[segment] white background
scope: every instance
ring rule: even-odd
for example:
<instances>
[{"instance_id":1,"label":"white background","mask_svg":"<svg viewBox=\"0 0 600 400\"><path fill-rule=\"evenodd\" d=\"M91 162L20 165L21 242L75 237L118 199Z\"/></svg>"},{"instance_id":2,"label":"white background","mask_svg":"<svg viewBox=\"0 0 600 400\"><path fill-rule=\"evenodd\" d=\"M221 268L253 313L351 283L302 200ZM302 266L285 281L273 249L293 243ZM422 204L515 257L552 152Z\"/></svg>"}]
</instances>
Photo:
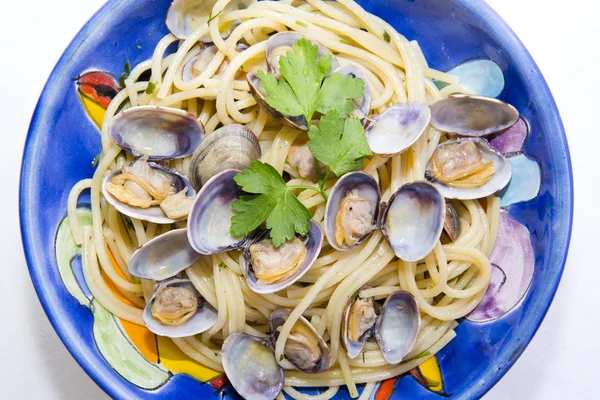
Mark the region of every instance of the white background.
<instances>
[{"instance_id":1,"label":"white background","mask_svg":"<svg viewBox=\"0 0 600 400\"><path fill-rule=\"evenodd\" d=\"M570 252L564 276L553 304L539 331L522 356L505 376L486 396L487 400L514 399L579 399L598 398L597 385L600 378L599 342L600 314L597 309L600 268L597 250L600 245L600 205L598 201L600 178L600 112L598 67L600 63L600 8L595 0L488 0L523 41L539 65L551 88L563 117L571 150L575 179L575 220ZM33 290L23 257L18 220L18 185L21 154L31 115L43 86L58 58L80 28L105 1L101 0L2 0L2 16L0 26L0 47L2 54L0 65L0 165L0 247L0 399L104 399L108 398L84 372L71 357L51 327Z\"/></svg>"}]
</instances>

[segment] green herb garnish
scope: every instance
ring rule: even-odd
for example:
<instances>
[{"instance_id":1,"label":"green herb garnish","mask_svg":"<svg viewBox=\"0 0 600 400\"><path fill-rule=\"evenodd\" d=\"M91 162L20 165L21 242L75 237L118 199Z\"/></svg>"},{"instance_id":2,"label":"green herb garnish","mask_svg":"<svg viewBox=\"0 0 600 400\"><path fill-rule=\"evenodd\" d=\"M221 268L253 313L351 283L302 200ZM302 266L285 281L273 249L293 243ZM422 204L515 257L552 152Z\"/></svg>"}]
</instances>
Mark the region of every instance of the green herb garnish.
<instances>
[{"instance_id":1,"label":"green herb garnish","mask_svg":"<svg viewBox=\"0 0 600 400\"><path fill-rule=\"evenodd\" d=\"M301 21L297 20L296 23L297 24L304 27L307 27L307 24Z\"/></svg>"},{"instance_id":2,"label":"green herb garnish","mask_svg":"<svg viewBox=\"0 0 600 400\"><path fill-rule=\"evenodd\" d=\"M131 72L131 66L129 61L128 60L124 66L124 72L120 75L119 79L119 83L122 88L125 87L125 81L129 76Z\"/></svg>"},{"instance_id":3,"label":"green herb garnish","mask_svg":"<svg viewBox=\"0 0 600 400\"><path fill-rule=\"evenodd\" d=\"M308 143L309 148L317 160L325 165L338 177L361 168L364 156L371 156L372 153L366 139L364 129L360 121L355 117L351 117L344 119L343 116L334 111L320 118L320 127L311 126L309 132L310 141Z\"/></svg>"},{"instance_id":4,"label":"green herb garnish","mask_svg":"<svg viewBox=\"0 0 600 400\"><path fill-rule=\"evenodd\" d=\"M278 247L286 241L291 240L297 233L303 236L307 234L310 227L310 221L311 215L307 208L299 201L291 191L295 189L310 189L318 192L318 188L309 186L287 186L278 171L269 164L258 161L253 161L250 168L235 176L234 180L243 191L250 194L242 196L232 204L237 213L232 218L231 232L233 236L239 237L248 235L261 225L265 221L274 245Z\"/></svg>"},{"instance_id":5,"label":"green herb garnish","mask_svg":"<svg viewBox=\"0 0 600 400\"><path fill-rule=\"evenodd\" d=\"M391 38L387 31L384 31L383 34L383 39L388 43L392 42L391 41Z\"/></svg>"},{"instance_id":6,"label":"green herb garnish","mask_svg":"<svg viewBox=\"0 0 600 400\"><path fill-rule=\"evenodd\" d=\"M223 10L219 11L215 16L212 16L212 9L209 15L209 18L207 22L207 24L209 24L222 13Z\"/></svg>"},{"instance_id":7,"label":"green herb garnish","mask_svg":"<svg viewBox=\"0 0 600 400\"><path fill-rule=\"evenodd\" d=\"M280 363L284 358L283 354L282 356L281 354L279 359Z\"/></svg>"},{"instance_id":8,"label":"green herb garnish","mask_svg":"<svg viewBox=\"0 0 600 400\"><path fill-rule=\"evenodd\" d=\"M154 93L155 89L156 89L157 83L153 82L149 82L147 87L145 91L145 93L150 95Z\"/></svg>"},{"instance_id":9,"label":"green herb garnish","mask_svg":"<svg viewBox=\"0 0 600 400\"><path fill-rule=\"evenodd\" d=\"M279 59L280 69L282 77L278 80L275 76L259 70L258 75L267 93L266 101L271 107L288 116L304 116L310 124L314 112L325 114L332 110L345 114L352 112L354 106L351 100L361 96L364 89L363 81L350 75L343 76L335 73L324 79L331 70L332 54L318 57L318 47L309 40L302 38L286 54Z\"/></svg>"},{"instance_id":10,"label":"green herb garnish","mask_svg":"<svg viewBox=\"0 0 600 400\"><path fill-rule=\"evenodd\" d=\"M92 161L91 165L95 168L98 164L100 159L100 154L98 154Z\"/></svg>"}]
</instances>

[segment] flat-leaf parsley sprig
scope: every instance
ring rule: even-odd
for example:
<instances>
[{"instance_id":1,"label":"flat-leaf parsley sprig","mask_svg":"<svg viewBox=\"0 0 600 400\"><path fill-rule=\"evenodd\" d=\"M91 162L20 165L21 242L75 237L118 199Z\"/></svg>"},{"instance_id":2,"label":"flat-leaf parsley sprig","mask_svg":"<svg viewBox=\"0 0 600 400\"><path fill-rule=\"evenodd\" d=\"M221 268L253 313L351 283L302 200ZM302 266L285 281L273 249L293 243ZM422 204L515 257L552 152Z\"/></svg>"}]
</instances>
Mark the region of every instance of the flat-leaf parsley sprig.
<instances>
[{"instance_id":1,"label":"flat-leaf parsley sprig","mask_svg":"<svg viewBox=\"0 0 600 400\"><path fill-rule=\"evenodd\" d=\"M266 101L273 108L287 116L304 116L309 125L315 112L325 114L332 110L336 111L341 114L351 113L354 108L352 100L362 96L365 82L351 75L343 76L335 72L327 76L331 70L332 55L330 54L318 57L318 47L309 40L302 38L292 46L292 50L279 58L281 78L277 79L274 75L258 70L258 75L264 88L267 92Z\"/></svg>"},{"instance_id":2,"label":"flat-leaf parsley sprig","mask_svg":"<svg viewBox=\"0 0 600 400\"><path fill-rule=\"evenodd\" d=\"M247 236L265 222L274 245L278 247L285 242L292 239L296 233L305 236L310 228L311 213L296 197L291 191L295 189L311 189L319 192L317 187L305 186L287 186L278 171L269 164L258 161L253 161L250 167L234 177L235 182L248 194L233 202L233 209L238 212L232 217L231 234L237 237Z\"/></svg>"}]
</instances>

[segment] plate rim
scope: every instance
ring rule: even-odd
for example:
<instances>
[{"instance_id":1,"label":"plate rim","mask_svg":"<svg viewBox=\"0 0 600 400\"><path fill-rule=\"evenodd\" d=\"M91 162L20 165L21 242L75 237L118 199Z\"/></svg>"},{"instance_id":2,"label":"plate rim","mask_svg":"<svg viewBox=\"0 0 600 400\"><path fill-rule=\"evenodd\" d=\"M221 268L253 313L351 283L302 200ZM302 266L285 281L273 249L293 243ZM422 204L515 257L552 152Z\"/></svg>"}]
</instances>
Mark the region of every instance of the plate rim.
<instances>
[{"instance_id":1,"label":"plate rim","mask_svg":"<svg viewBox=\"0 0 600 400\"><path fill-rule=\"evenodd\" d=\"M38 100L28 129L21 161L21 169L19 187L19 217L23 249L30 276L39 301L56 334L75 360L90 378L112 398L121 398L126 394L121 385L108 378L104 378L93 366L91 362L81 354L78 342L68 340L71 330L62 322L63 318L55 309L56 305L50 298L37 271L34 247L35 242L27 222L31 215L31 211L27 206L27 199L34 189L30 186L31 168L32 163L27 162L33 155L34 142L43 136L39 124L44 114L47 103L52 101L50 94L53 90L53 79L77 51L93 28L116 12L130 0L109 0L95 12L74 37L60 57L48 78ZM556 273L556 279L550 286L549 292L543 300L547 300L541 305L539 314L533 322L535 326L523 336L522 344L519 348L500 369L496 369L491 375L491 379L482 385L472 386L466 391L455 396L461 398L480 398L492 388L516 362L530 343L540 327L554 299L565 268L570 246L573 223L574 197L574 187L571 157L564 127L559 110L543 75L525 46L514 32L496 11L483 0L453 0L460 6L489 28L492 36L501 42L525 63L531 66L539 78L531 81L531 87L548 102L544 116L552 118L551 124L557 128L555 139L552 140L565 150L564 158L567 168L564 173L568 179L567 197L561 213L567 213L567 229L564 238L564 250L558 260L559 267Z\"/></svg>"}]
</instances>

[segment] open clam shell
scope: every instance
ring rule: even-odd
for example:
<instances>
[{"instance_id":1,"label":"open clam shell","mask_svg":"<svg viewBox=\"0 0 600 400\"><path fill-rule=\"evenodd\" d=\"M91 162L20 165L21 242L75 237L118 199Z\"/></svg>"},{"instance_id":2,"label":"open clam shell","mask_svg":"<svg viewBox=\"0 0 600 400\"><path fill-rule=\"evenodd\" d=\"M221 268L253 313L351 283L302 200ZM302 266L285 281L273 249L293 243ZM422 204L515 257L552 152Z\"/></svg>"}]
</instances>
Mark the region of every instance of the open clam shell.
<instances>
[{"instance_id":1,"label":"open clam shell","mask_svg":"<svg viewBox=\"0 0 600 400\"><path fill-rule=\"evenodd\" d=\"M418 140L429 124L431 116L430 108L425 104L417 102L409 102L411 103L398 104L391 107L375 118L369 125L365 131L367 141L373 153L382 157L390 157L402 153Z\"/></svg>"},{"instance_id":2,"label":"open clam shell","mask_svg":"<svg viewBox=\"0 0 600 400\"><path fill-rule=\"evenodd\" d=\"M493 175L490 180L480 186L472 188L466 188L452 187L437 180L435 176L431 173L431 159L427 166L425 175L446 198L465 200L484 198L497 192L507 186L511 179L512 175L511 165L505 157L489 145L485 139L477 138L464 138L442 143L438 146L432 158L436 156L437 152L443 150L449 146L466 142L471 142L475 144L485 159L491 161L495 170Z\"/></svg>"},{"instance_id":3,"label":"open clam shell","mask_svg":"<svg viewBox=\"0 0 600 400\"><path fill-rule=\"evenodd\" d=\"M257 74L253 73L249 73L245 76L247 81L252 95L258 104L273 118L280 121L288 126L305 131L308 131L308 124L304 116L286 116L270 106L267 102L266 99L267 94Z\"/></svg>"},{"instance_id":4,"label":"open clam shell","mask_svg":"<svg viewBox=\"0 0 600 400\"><path fill-rule=\"evenodd\" d=\"M375 335L378 342L384 358L390 364L399 364L411 350L416 342L421 323L419 308L417 301L410 293L403 291L399 291L391 294L386 300L383 306L375 328Z\"/></svg>"},{"instance_id":5,"label":"open clam shell","mask_svg":"<svg viewBox=\"0 0 600 400\"><path fill-rule=\"evenodd\" d=\"M339 68L333 71L343 76L350 75L353 77L358 78L362 80L364 84L363 96L357 99L354 99L355 109L352 113L352 115L358 117L356 118L362 119L368 116L370 111L371 105L371 94L369 86L366 79L364 75L356 66L352 65L348 65Z\"/></svg>"},{"instance_id":6,"label":"open clam shell","mask_svg":"<svg viewBox=\"0 0 600 400\"><path fill-rule=\"evenodd\" d=\"M207 23L212 16L211 14L215 1L213 0L174 0L168 10L165 22L170 32L179 39L186 39L201 27ZM239 9L245 9L258 0L231 0L223 11L233 11ZM233 29L239 23L235 21L219 27L223 38L227 38ZM210 43L211 39L208 33L199 39L204 42Z\"/></svg>"},{"instance_id":7,"label":"open clam shell","mask_svg":"<svg viewBox=\"0 0 600 400\"><path fill-rule=\"evenodd\" d=\"M339 64L329 49L321 45L318 41L314 40L307 36L293 31L287 31L274 34L267 40L265 50L266 60L269 72L277 77L281 76L280 71L279 58L284 55L302 38L309 40L318 46L318 57L322 57L330 54L332 55L331 68L331 72L339 68Z\"/></svg>"},{"instance_id":8,"label":"open clam shell","mask_svg":"<svg viewBox=\"0 0 600 400\"><path fill-rule=\"evenodd\" d=\"M454 133L463 136L479 137L493 134L504 130L515 124L519 119L519 112L511 105L500 100L488 97L471 95L453 95L431 105L431 124L437 129L444 132Z\"/></svg>"},{"instance_id":9,"label":"open clam shell","mask_svg":"<svg viewBox=\"0 0 600 400\"><path fill-rule=\"evenodd\" d=\"M246 239L235 238L231 234L231 218L235 212L232 207L233 202L243 194L242 189L234 182L234 176L242 171L230 169L213 176L202 188L196 197L188 217L188 239L192 248L201 254L213 254L241 248Z\"/></svg>"},{"instance_id":10,"label":"open clam shell","mask_svg":"<svg viewBox=\"0 0 600 400\"><path fill-rule=\"evenodd\" d=\"M108 124L108 135L119 146L137 157L146 156L151 160L174 159L181 158L191 155L195 149L200 143L204 134L204 128L194 115L180 109L158 106L140 106L127 109L119 113Z\"/></svg>"},{"instance_id":11,"label":"open clam shell","mask_svg":"<svg viewBox=\"0 0 600 400\"><path fill-rule=\"evenodd\" d=\"M192 336L210 329L217 320L217 311L207 302L202 297L189 280L185 279L178 279L166 281L158 285L143 311L143 320L149 330L157 335L175 338ZM184 288L192 292L196 297L198 301L197 308L193 316L180 325L176 326L165 325L155 320L152 314L152 307L158 296L165 290L171 288Z\"/></svg>"},{"instance_id":12,"label":"open clam shell","mask_svg":"<svg viewBox=\"0 0 600 400\"><path fill-rule=\"evenodd\" d=\"M375 306L374 298L361 299L357 298L349 300L344 310L341 333L341 341L350 359L358 357L363 350L366 342L373 332L376 321ZM370 328L366 329L357 339L353 339L350 329L360 329L362 324L366 328L369 324L373 324ZM367 288L363 287L361 290Z\"/></svg>"},{"instance_id":13,"label":"open clam shell","mask_svg":"<svg viewBox=\"0 0 600 400\"><path fill-rule=\"evenodd\" d=\"M241 267L246 271L246 280L248 285L252 291L263 294L274 293L288 287L302 277L310 268L316 260L321 250L323 239L323 234L318 224L311 220L310 223L310 228L306 236L300 238L306 249L306 253L302 264L293 275L283 281L267 284L261 284L255 274L253 268L250 247L253 244L261 241L267 239L270 231L266 231L249 238L245 246L244 255L243 259L245 264Z\"/></svg>"},{"instance_id":14,"label":"open clam shell","mask_svg":"<svg viewBox=\"0 0 600 400\"><path fill-rule=\"evenodd\" d=\"M128 267L129 271L132 275L140 278L158 281L164 280L173 277L193 264L201 256L190 246L187 235L187 228L169 231L146 242L133 253L128 262Z\"/></svg>"},{"instance_id":15,"label":"open clam shell","mask_svg":"<svg viewBox=\"0 0 600 400\"><path fill-rule=\"evenodd\" d=\"M106 189L106 184L112 180L116 176L121 174L121 170L118 170L108 175L102 180L102 193L106 200L121 213L130 217L159 224L170 224L178 221L167 217L159 205L147 208L135 207L120 201ZM176 193L188 188L186 195L189 198L193 198L196 193L188 179L174 170L168 169L156 163L150 162L148 164L151 168L159 170L171 178L171 186L175 189Z\"/></svg>"},{"instance_id":16,"label":"open clam shell","mask_svg":"<svg viewBox=\"0 0 600 400\"><path fill-rule=\"evenodd\" d=\"M337 250L344 251L348 250L358 245L368 238L377 227L379 212L379 205L381 197L378 185L374 178L368 174L360 171L357 171L346 174L336 182L330 193L326 206L323 226L326 238L332 247ZM371 222L372 228L369 232L360 238L352 246L345 243L339 244L336 239L335 234L340 221L338 217L342 203L348 194L354 191L359 197L367 200L371 207L372 218Z\"/></svg>"},{"instance_id":17,"label":"open clam shell","mask_svg":"<svg viewBox=\"0 0 600 400\"><path fill-rule=\"evenodd\" d=\"M229 124L218 129L206 137L194 152L191 159L188 176L193 186L198 190L202 187L203 182L207 182L212 177L225 170L231 169L242 170L250 167L251 162L261 157L261 149L258 140L252 131L242 125L236 124Z\"/></svg>"},{"instance_id":18,"label":"open clam shell","mask_svg":"<svg viewBox=\"0 0 600 400\"><path fill-rule=\"evenodd\" d=\"M424 181L419 181L402 185L392 196L382 215L381 229L390 247L400 259L410 262L418 262L433 250L441 235L446 214L446 205L444 197L431 183Z\"/></svg>"},{"instance_id":19,"label":"open clam shell","mask_svg":"<svg viewBox=\"0 0 600 400\"><path fill-rule=\"evenodd\" d=\"M307 319L301 316L296 323L289 338L286 343L284 351L284 358L279 363L284 369L298 369L307 373L318 373L326 371L329 367L330 359L329 349L326 343ZM284 324L292 312L287 309L277 309L272 312L270 316L270 326L272 342L276 343L279 336L279 328ZM300 340L296 340L300 337L304 337Z\"/></svg>"},{"instance_id":20,"label":"open clam shell","mask_svg":"<svg viewBox=\"0 0 600 400\"><path fill-rule=\"evenodd\" d=\"M222 348L222 360L223 368L227 377L239 395L248 400L274 400L282 390L284 381L284 371L278 364L273 349L268 341L243 333L237 333L228 337L224 342Z\"/></svg>"}]
</instances>

